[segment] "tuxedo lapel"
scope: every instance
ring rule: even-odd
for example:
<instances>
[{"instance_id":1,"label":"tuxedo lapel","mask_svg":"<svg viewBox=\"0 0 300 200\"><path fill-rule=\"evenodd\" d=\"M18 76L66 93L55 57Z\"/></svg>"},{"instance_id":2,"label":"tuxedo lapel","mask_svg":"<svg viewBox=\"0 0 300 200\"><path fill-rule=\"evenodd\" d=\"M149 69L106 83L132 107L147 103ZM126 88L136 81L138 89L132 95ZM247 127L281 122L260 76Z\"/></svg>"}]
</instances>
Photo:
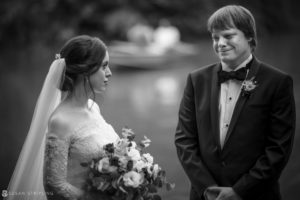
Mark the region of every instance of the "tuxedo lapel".
<instances>
[{"instance_id":1,"label":"tuxedo lapel","mask_svg":"<svg viewBox=\"0 0 300 200\"><path fill-rule=\"evenodd\" d=\"M218 71L221 70L221 64L216 64L214 67L211 81L211 95L210 102L211 120L211 124L213 136L217 145L218 145L218 150L220 151L221 149L219 135L219 94L220 86L218 83Z\"/></svg>"},{"instance_id":2,"label":"tuxedo lapel","mask_svg":"<svg viewBox=\"0 0 300 200\"><path fill-rule=\"evenodd\" d=\"M233 131L240 114L248 98L244 96L240 93L239 97L235 106L231 120L226 136L224 143L224 147L225 146L232 132ZM259 61L253 56L253 60L251 64L249 72L247 78L247 80L252 79L250 78L255 77L259 69L259 65L260 65Z\"/></svg>"}]
</instances>

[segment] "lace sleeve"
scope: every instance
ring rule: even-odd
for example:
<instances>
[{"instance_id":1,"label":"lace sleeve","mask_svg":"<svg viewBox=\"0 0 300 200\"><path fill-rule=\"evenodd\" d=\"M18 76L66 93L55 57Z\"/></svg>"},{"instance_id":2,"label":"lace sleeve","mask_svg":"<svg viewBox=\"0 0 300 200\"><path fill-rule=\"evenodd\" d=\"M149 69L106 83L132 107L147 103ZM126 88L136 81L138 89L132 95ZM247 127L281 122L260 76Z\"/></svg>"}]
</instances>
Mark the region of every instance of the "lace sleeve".
<instances>
[{"instance_id":1,"label":"lace sleeve","mask_svg":"<svg viewBox=\"0 0 300 200\"><path fill-rule=\"evenodd\" d=\"M48 200L52 200L60 199L71 200L79 199L83 195L83 191L80 189L75 187L67 182L67 170L68 154L69 144L70 144L69 140L64 138L60 138L56 135L52 134L48 134L46 141L45 157L44 166L44 185Z\"/></svg>"}]
</instances>

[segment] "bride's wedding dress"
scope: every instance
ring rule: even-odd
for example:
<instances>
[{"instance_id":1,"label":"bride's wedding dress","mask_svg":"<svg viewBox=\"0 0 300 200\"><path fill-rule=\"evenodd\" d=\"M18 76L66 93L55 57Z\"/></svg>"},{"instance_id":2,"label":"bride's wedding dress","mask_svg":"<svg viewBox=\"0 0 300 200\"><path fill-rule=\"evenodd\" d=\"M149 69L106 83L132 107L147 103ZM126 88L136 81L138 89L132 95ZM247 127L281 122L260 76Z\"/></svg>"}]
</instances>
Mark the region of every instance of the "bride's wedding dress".
<instances>
[{"instance_id":1,"label":"bride's wedding dress","mask_svg":"<svg viewBox=\"0 0 300 200\"><path fill-rule=\"evenodd\" d=\"M118 139L118 136L112 127L104 120L96 103L91 100L88 102L94 112L92 119L81 120L74 118L75 122L73 123L72 130L67 132L64 137L59 137L49 132L47 134L47 125L51 115L63 99L64 95L59 88L65 68L65 59L57 59L52 62L45 80L36 105L30 127L15 168L9 183L7 190L4 190L2 195L5 200L47 200L58 200L65 199L79 200L87 199L91 200L100 199L109 199L109 197L93 194L85 189L85 185L88 178L88 174L89 168L81 164L88 162L101 152L101 148L104 144L113 142Z\"/></svg>"},{"instance_id":2,"label":"bride's wedding dress","mask_svg":"<svg viewBox=\"0 0 300 200\"><path fill-rule=\"evenodd\" d=\"M49 199L100 199L109 199L109 197L88 193L85 188L88 175L89 168L83 165L86 163L99 156L102 150L102 146L108 143L115 142L119 137L114 130L111 125L106 122L100 113L98 105L94 102L92 104L96 114L93 120L81 121L74 127L73 132L63 139L61 139L52 134L47 134L44 167L44 185L48 200Z\"/></svg>"}]
</instances>

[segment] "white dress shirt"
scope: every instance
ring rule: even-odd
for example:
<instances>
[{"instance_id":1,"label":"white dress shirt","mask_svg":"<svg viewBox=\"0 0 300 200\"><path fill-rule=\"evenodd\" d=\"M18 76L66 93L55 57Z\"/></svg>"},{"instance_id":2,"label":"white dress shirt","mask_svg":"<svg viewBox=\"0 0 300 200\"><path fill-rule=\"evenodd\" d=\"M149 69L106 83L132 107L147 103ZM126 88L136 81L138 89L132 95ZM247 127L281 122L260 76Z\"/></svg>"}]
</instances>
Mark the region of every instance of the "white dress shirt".
<instances>
[{"instance_id":1,"label":"white dress shirt","mask_svg":"<svg viewBox=\"0 0 300 200\"><path fill-rule=\"evenodd\" d=\"M231 80L226 81L221 84L220 92L219 105L219 119L220 125L219 123L220 133L220 140L221 148L223 148L226 136L232 116L237 100L240 94L242 85L242 81L236 80L231 79ZM251 55L234 70L235 71L245 66L251 61L252 57L252 54L249 54ZM227 71L233 71L227 66L223 66L222 64L222 70Z\"/></svg>"}]
</instances>

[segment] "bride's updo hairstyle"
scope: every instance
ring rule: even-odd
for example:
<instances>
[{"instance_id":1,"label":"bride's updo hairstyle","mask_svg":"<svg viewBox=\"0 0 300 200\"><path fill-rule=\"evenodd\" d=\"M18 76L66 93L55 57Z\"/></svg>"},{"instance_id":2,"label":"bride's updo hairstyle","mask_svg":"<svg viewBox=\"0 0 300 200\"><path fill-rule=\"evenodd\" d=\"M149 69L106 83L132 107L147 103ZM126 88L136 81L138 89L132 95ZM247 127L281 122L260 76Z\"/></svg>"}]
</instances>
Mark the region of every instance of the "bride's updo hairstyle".
<instances>
[{"instance_id":1,"label":"bride's updo hairstyle","mask_svg":"<svg viewBox=\"0 0 300 200\"><path fill-rule=\"evenodd\" d=\"M85 35L80 35L82 36L77 36L73 38L66 42L66 43L62 48L60 54L61 58L65 58L66 67L64 75L62 79L61 87L60 89L65 92L72 93L74 89L75 83L78 79L80 77L84 78L84 84L88 83L93 93L94 93L93 87L90 82L90 77L93 73L97 72L101 65L106 54L107 48L105 44L97 37L92 37Z\"/></svg>"}]
</instances>

